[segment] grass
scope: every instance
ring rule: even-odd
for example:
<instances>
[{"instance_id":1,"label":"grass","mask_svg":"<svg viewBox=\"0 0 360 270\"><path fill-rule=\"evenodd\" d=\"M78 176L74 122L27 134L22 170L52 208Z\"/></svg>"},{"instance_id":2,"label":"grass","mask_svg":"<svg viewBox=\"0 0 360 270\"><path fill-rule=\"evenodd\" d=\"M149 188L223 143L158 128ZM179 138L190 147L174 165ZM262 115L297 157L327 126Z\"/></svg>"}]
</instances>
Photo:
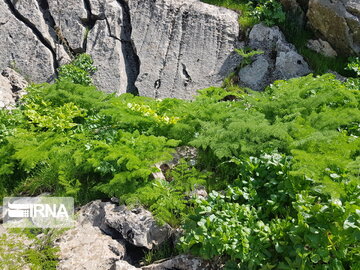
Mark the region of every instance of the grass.
<instances>
[{"instance_id":1,"label":"grass","mask_svg":"<svg viewBox=\"0 0 360 270\"><path fill-rule=\"evenodd\" d=\"M249 5L249 1L245 0L201 0L202 2L218 6L221 6L232 10L242 15L238 18L240 26L245 30L248 29L257 23L258 23L258 21L254 16L250 16L250 12L254 9Z\"/></svg>"}]
</instances>

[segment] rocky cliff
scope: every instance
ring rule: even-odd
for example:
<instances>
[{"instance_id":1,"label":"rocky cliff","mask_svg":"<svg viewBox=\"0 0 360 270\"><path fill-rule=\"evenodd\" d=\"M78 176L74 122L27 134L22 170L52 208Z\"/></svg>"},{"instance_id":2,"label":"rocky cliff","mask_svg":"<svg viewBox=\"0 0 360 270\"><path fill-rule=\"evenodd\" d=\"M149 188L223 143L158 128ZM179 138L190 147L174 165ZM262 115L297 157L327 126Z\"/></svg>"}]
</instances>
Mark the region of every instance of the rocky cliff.
<instances>
[{"instance_id":1,"label":"rocky cliff","mask_svg":"<svg viewBox=\"0 0 360 270\"><path fill-rule=\"evenodd\" d=\"M102 91L119 94L129 92L156 98L174 97L187 99L192 97L198 89L213 86L219 86L224 78L236 69L242 59L233 50L252 43L251 38L244 40L244 33L239 26L237 13L227 9L206 4L196 0L66 0L0 0L0 71L8 67L17 71L29 80L35 82L52 81L59 65L69 62L75 54L86 52L92 56L98 69L94 76L94 82ZM300 11L319 36L326 40L340 53L360 53L360 34L359 3L354 0L331 1L327 0L282 0L283 4L291 9ZM287 79L291 77L304 75L310 72L301 56L290 45L282 46L285 38L275 41L270 37L267 44L262 44L259 48L266 47L267 51L264 56L258 57L252 66L239 73L241 85L261 90L267 84L276 79ZM263 29L264 34L278 30ZM283 63L282 70L278 71L281 59Z\"/></svg>"},{"instance_id":2,"label":"rocky cliff","mask_svg":"<svg viewBox=\"0 0 360 270\"><path fill-rule=\"evenodd\" d=\"M220 84L224 77L234 70L237 64L233 51L237 44L239 35L238 14L229 10L205 4L197 0L162 0L158 1L136 0L86 0L82 1L72 0L67 1L53 0L0 0L0 45L3 49L0 55L0 70L11 66L34 82L51 81L58 65L68 62L75 53L87 52L92 55L98 69L93 80L103 91L120 93L129 92L135 93L139 90L141 95L160 98L167 97L190 98L197 89Z\"/></svg>"}]
</instances>

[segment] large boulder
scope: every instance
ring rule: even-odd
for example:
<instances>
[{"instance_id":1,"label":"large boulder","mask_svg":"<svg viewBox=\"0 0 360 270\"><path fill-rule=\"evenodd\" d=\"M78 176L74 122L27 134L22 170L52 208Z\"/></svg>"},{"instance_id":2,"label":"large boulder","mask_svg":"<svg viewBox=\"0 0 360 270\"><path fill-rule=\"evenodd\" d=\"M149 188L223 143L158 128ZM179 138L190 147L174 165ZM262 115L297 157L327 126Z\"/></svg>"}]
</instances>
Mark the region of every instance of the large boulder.
<instances>
[{"instance_id":1,"label":"large boulder","mask_svg":"<svg viewBox=\"0 0 360 270\"><path fill-rule=\"evenodd\" d=\"M261 55L262 56L257 57L257 59L249 65L246 66L240 70L238 75L239 75L241 85L244 86L248 87L255 90L262 90L263 88L264 87L270 83L270 77L269 75L268 77L270 64L268 60L265 56Z\"/></svg>"},{"instance_id":2,"label":"large boulder","mask_svg":"<svg viewBox=\"0 0 360 270\"><path fill-rule=\"evenodd\" d=\"M11 0L9 4L13 6L13 11L16 15L18 19L24 21L27 26L35 33L37 37L52 53L56 60L55 67L59 64L62 65L70 62L69 49L67 53L64 42L60 40L55 21L51 13L50 14L49 6L47 1L27 0L25 1Z\"/></svg>"},{"instance_id":3,"label":"large boulder","mask_svg":"<svg viewBox=\"0 0 360 270\"><path fill-rule=\"evenodd\" d=\"M139 247L143 247L149 249L151 249L161 244L170 238L171 234L171 228L169 225L159 226L150 212L142 208L129 209L124 206L115 206L109 204L105 206L105 224L114 229L120 233L124 239L133 245Z\"/></svg>"},{"instance_id":4,"label":"large boulder","mask_svg":"<svg viewBox=\"0 0 360 270\"><path fill-rule=\"evenodd\" d=\"M307 17L310 25L321 37L327 41L341 54L345 55L356 54L360 54L360 2L357 0L310 0L308 8Z\"/></svg>"},{"instance_id":5,"label":"large boulder","mask_svg":"<svg viewBox=\"0 0 360 270\"><path fill-rule=\"evenodd\" d=\"M262 24L257 24L252 29L249 34L248 46L252 49L262 51L263 53L255 57L253 62L251 64L244 67L239 71L239 84L243 87L248 87L254 90L263 90L268 85L276 80L283 80L306 75L310 73L311 71L308 65L302 56L298 53L293 45L287 42L283 34L278 27L268 27Z\"/></svg>"},{"instance_id":6,"label":"large boulder","mask_svg":"<svg viewBox=\"0 0 360 270\"><path fill-rule=\"evenodd\" d=\"M83 224L79 224L74 228L67 231L57 240L57 244L60 250L59 255L60 260L57 269L62 270L74 270L72 269L81 270L81 269L88 270L109 270L114 269L115 263L125 257L125 244L117 240L112 239L110 236L103 234L99 228L93 226L89 223L85 223Z\"/></svg>"},{"instance_id":7,"label":"large boulder","mask_svg":"<svg viewBox=\"0 0 360 270\"><path fill-rule=\"evenodd\" d=\"M128 0L131 18L132 30L132 38L141 63L139 76L136 82L140 95L158 98L172 97L189 99L196 94L196 90L214 85L220 85L222 81L237 65L237 58L233 53L237 43L239 34L238 14L230 10L206 4L196 0L161 0L157 1L141 0Z\"/></svg>"},{"instance_id":8,"label":"large boulder","mask_svg":"<svg viewBox=\"0 0 360 270\"><path fill-rule=\"evenodd\" d=\"M0 3L0 28L3 35L0 44L3 50L0 54L0 70L10 65L17 68L35 82L51 81L57 67L61 64L67 63L76 53L86 52L92 55L98 69L94 76L94 82L102 91L120 94L125 92L138 93L138 87L141 95L159 98L169 97L190 98L196 94L196 90L213 85L220 85L222 81L237 65L238 57L232 52L237 45L239 34L238 14L232 11L203 3L198 0L162 0L158 1L138 0L119 1L115 0L60 1L54 0L43 1L29 0L25 1L9 0Z\"/></svg>"},{"instance_id":9,"label":"large boulder","mask_svg":"<svg viewBox=\"0 0 360 270\"><path fill-rule=\"evenodd\" d=\"M27 21L28 25L37 30L42 36L48 44L51 44L52 48L55 48L54 36L55 34L54 30L51 26L52 22L51 21L52 19L47 11L43 9L40 5L40 1L34 0L19 1L17 0L10 0L16 10L19 14L21 16Z\"/></svg>"},{"instance_id":10,"label":"large boulder","mask_svg":"<svg viewBox=\"0 0 360 270\"><path fill-rule=\"evenodd\" d=\"M160 226L155 220L150 212L140 207L136 208L130 209L123 205L119 206L110 202L102 202L98 200L90 203L83 207L80 211L79 220L81 224L88 223L100 228L105 233L115 238L122 238L132 245L137 247L151 249L161 244L170 238L172 231L171 227L167 225Z\"/></svg>"}]
</instances>

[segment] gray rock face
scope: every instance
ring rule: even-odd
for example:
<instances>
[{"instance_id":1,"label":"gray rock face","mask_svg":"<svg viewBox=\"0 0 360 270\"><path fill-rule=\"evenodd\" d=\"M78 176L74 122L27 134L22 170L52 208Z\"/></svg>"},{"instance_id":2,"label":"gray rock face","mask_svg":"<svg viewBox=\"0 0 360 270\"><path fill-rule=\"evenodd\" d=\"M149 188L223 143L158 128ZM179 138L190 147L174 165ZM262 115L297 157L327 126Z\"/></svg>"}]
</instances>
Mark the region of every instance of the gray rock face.
<instances>
[{"instance_id":1,"label":"gray rock face","mask_svg":"<svg viewBox=\"0 0 360 270\"><path fill-rule=\"evenodd\" d=\"M284 36L278 27L267 27L262 24L258 24L253 27L249 35L249 41L248 45L253 49L262 50L264 53L255 57L253 63L243 68L239 71L239 86L248 87L254 90L262 90L269 84L276 80L283 80L303 76L311 72L308 65L301 55L297 53L295 47L287 42Z\"/></svg>"},{"instance_id":2,"label":"gray rock face","mask_svg":"<svg viewBox=\"0 0 360 270\"><path fill-rule=\"evenodd\" d=\"M71 49L75 52L84 52L84 42L86 38L86 22L88 18L88 14L83 1L73 0L62 1L52 0L48 0L49 10L55 23L57 35L61 43L67 42Z\"/></svg>"},{"instance_id":3,"label":"gray rock face","mask_svg":"<svg viewBox=\"0 0 360 270\"><path fill-rule=\"evenodd\" d=\"M49 14L39 6L39 2L35 0L24 0L26 1L11 0L11 2L14 6L17 11L31 24L43 34L45 41L51 44L52 48L55 48L54 36L56 35L54 31L50 25L51 23L51 19Z\"/></svg>"},{"instance_id":4,"label":"gray rock face","mask_svg":"<svg viewBox=\"0 0 360 270\"><path fill-rule=\"evenodd\" d=\"M6 78L9 82L11 86L11 89L13 93L18 93L22 91L28 86L28 82L17 72L14 70L10 68L7 68L2 71L1 75Z\"/></svg>"},{"instance_id":5,"label":"gray rock face","mask_svg":"<svg viewBox=\"0 0 360 270\"><path fill-rule=\"evenodd\" d=\"M9 68L7 68L1 72L0 77L0 108L10 109L14 107L17 100L22 97L25 93L25 89L28 85L27 81L19 74L15 71Z\"/></svg>"},{"instance_id":6,"label":"gray rock face","mask_svg":"<svg viewBox=\"0 0 360 270\"><path fill-rule=\"evenodd\" d=\"M152 216L150 212L142 208L138 208L130 210L123 206L116 207L110 204L105 206L105 223L110 227L120 232L124 239L134 245L138 247L144 247L148 249L151 249L156 246L161 244L169 238L171 234L171 227L167 225L161 226L158 225Z\"/></svg>"},{"instance_id":7,"label":"gray rock face","mask_svg":"<svg viewBox=\"0 0 360 270\"><path fill-rule=\"evenodd\" d=\"M5 39L0 40L0 44L4 49L0 55L0 70L15 61L17 67L32 80L36 82L51 80L57 65L69 62L71 57L76 53L86 52L92 55L98 70L94 76L94 82L102 91L120 94L127 92L138 93L137 86L141 95L161 98L168 97L191 98L199 89L218 84L237 66L238 57L232 53L238 41L239 29L236 13L226 9L205 4L197 0L164 0L158 1L136 0L108 0L64 1L50 0L46 1L26 0L22 1L6 0L0 5L0 28ZM141 62L141 74L139 67Z\"/></svg>"},{"instance_id":8,"label":"gray rock face","mask_svg":"<svg viewBox=\"0 0 360 270\"><path fill-rule=\"evenodd\" d=\"M125 240L135 246L151 249L167 240L171 235L171 227L167 225L161 226L158 225L150 212L142 208L128 209L123 205L119 206L109 202L94 201L83 207L80 212L80 224L89 223L99 228L104 232L115 237L120 234Z\"/></svg>"},{"instance_id":9,"label":"gray rock face","mask_svg":"<svg viewBox=\"0 0 360 270\"><path fill-rule=\"evenodd\" d=\"M344 55L355 54L360 54L360 5L358 0L337 0L333 1L329 0L310 0L307 15L310 26L335 48L338 52Z\"/></svg>"},{"instance_id":10,"label":"gray rock face","mask_svg":"<svg viewBox=\"0 0 360 270\"><path fill-rule=\"evenodd\" d=\"M273 71L273 75L274 79L288 79L302 76L307 74L310 73L309 67L301 55L299 55L296 51L292 50L288 50L290 51L279 51L277 56L276 59L275 66L275 70Z\"/></svg>"},{"instance_id":11,"label":"gray rock face","mask_svg":"<svg viewBox=\"0 0 360 270\"><path fill-rule=\"evenodd\" d=\"M265 56L259 56L253 63L247 66L246 66L239 71L239 77L241 80L242 84L243 84L252 89L259 90L268 85L268 82L269 78L267 77L269 70L270 65L268 61Z\"/></svg>"},{"instance_id":12,"label":"gray rock face","mask_svg":"<svg viewBox=\"0 0 360 270\"><path fill-rule=\"evenodd\" d=\"M94 84L101 88L106 92L110 93L115 91L119 94L126 92L127 84L127 77L124 60L121 48L122 46L120 40L110 37L109 29L105 20L101 20L96 22L95 26L89 34L87 48L87 52L92 55L95 64L98 70L93 77Z\"/></svg>"},{"instance_id":13,"label":"gray rock face","mask_svg":"<svg viewBox=\"0 0 360 270\"><path fill-rule=\"evenodd\" d=\"M93 29L89 32L86 52L92 55L98 69L93 78L96 85L107 92L115 92L119 94L128 92L137 93L137 90L134 85L138 72L138 65L136 57L133 51L131 40L131 30L130 19L122 6L117 0L99 1L94 0L90 2L94 18L102 18L97 20Z\"/></svg>"},{"instance_id":14,"label":"gray rock face","mask_svg":"<svg viewBox=\"0 0 360 270\"><path fill-rule=\"evenodd\" d=\"M24 75L34 82L51 81L57 66L69 62L75 53L86 52L92 55L98 70L94 76L94 82L102 91L120 94L129 92L156 98L172 97L190 99L196 94L196 90L207 87L220 85L225 77L237 67L241 58L233 52L235 48L244 46L239 34L238 14L232 11L203 3L198 0L160 0L156 1L140 0L106 0L66 1L6 0L0 3L0 29L3 37L0 41L0 69L10 66L15 67ZM256 25L250 33L248 45L255 49L261 49L265 51L264 55L256 57L254 63L240 71L240 85L260 90L267 84L277 79L284 79L304 75L310 72L308 66L292 45L288 44L279 29ZM307 16L312 27L338 50L359 53L360 43L359 3L355 0L310 0ZM288 9L303 16L302 11L306 10L300 0L281 0ZM322 42L321 49L325 54L329 52Z\"/></svg>"},{"instance_id":15,"label":"gray rock face","mask_svg":"<svg viewBox=\"0 0 360 270\"><path fill-rule=\"evenodd\" d=\"M140 95L158 98L173 97L190 99L198 90L213 85L220 85L224 77L230 73L237 65L236 57L232 53L236 45L239 33L239 26L237 20L238 15L232 11L202 3L196 0L162 0L158 1L138 0L129 0L132 28L132 37L141 63L139 76L136 82Z\"/></svg>"},{"instance_id":16,"label":"gray rock face","mask_svg":"<svg viewBox=\"0 0 360 270\"><path fill-rule=\"evenodd\" d=\"M109 270L113 269L115 263L123 258L125 254L125 248L124 244L102 233L99 228L93 226L89 223L85 223L67 231L58 239L58 245L60 249L60 261L57 269L64 270L71 270L75 269L80 270Z\"/></svg>"},{"instance_id":17,"label":"gray rock face","mask_svg":"<svg viewBox=\"0 0 360 270\"><path fill-rule=\"evenodd\" d=\"M124 261L118 261L117 263L116 261L115 268L111 270L141 270L141 268L138 268L131 265L128 262Z\"/></svg>"},{"instance_id":18,"label":"gray rock face","mask_svg":"<svg viewBox=\"0 0 360 270\"><path fill-rule=\"evenodd\" d=\"M249 46L252 48L266 50L264 51L270 50L274 50L276 47L278 42L283 43L285 43L285 37L278 27L268 27L262 24L256 24L251 30L249 34Z\"/></svg>"},{"instance_id":19,"label":"gray rock face","mask_svg":"<svg viewBox=\"0 0 360 270\"><path fill-rule=\"evenodd\" d=\"M54 59L52 51L41 42L36 34L27 24L16 17L10 8L11 4L7 5L6 1L0 1L0 31L1 35L0 44L0 68L1 70L7 67L13 67L20 71L21 75L29 77L33 82L43 82L51 79L54 72Z\"/></svg>"}]
</instances>

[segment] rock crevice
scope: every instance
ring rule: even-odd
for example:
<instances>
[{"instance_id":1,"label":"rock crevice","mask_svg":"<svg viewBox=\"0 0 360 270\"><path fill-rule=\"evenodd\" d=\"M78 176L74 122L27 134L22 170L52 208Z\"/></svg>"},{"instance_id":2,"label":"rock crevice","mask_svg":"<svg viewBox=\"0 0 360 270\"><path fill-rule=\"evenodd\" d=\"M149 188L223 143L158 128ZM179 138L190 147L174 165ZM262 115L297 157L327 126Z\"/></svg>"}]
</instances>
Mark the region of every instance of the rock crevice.
<instances>
[{"instance_id":1,"label":"rock crevice","mask_svg":"<svg viewBox=\"0 0 360 270\"><path fill-rule=\"evenodd\" d=\"M43 34L36 26L36 25L27 18L20 13L15 6L11 0L4 0L12 14L16 17L16 19L23 23L25 26L29 28L40 42L51 52L54 71L59 67L58 63L56 59L57 59L55 51L50 41L45 38Z\"/></svg>"},{"instance_id":2,"label":"rock crevice","mask_svg":"<svg viewBox=\"0 0 360 270\"><path fill-rule=\"evenodd\" d=\"M122 13L125 24L124 30L122 33L122 41L123 45L122 47L122 51L124 55L126 72L127 72L127 77L128 79L126 92L132 93L134 94L138 94L138 90L135 84L139 74L140 66L140 60L137 54L136 47L132 39L132 26L130 12L129 7L127 2L123 0L118 0L118 1L122 7L123 15Z\"/></svg>"},{"instance_id":3,"label":"rock crevice","mask_svg":"<svg viewBox=\"0 0 360 270\"><path fill-rule=\"evenodd\" d=\"M239 59L233 52L238 40L240 30L237 22L238 14L232 11L203 3L197 0L162 0L158 1L138 0L86 0L80 1L36 0L22 1L4 0L16 19L28 27L51 54L53 65L51 69L53 76L59 65L69 62L74 55L85 52L91 54L98 69L94 76L94 83L105 92L121 94L127 92L158 98L173 97L190 99L199 89L214 85L220 85L225 76L234 70ZM5 68L11 58L19 59L18 55L9 50L0 62L0 68ZM24 73L32 79L38 77L39 66L32 69L23 68ZM35 44L23 39L22 43L34 48ZM0 20L0 26L5 24L6 20Z\"/></svg>"},{"instance_id":4,"label":"rock crevice","mask_svg":"<svg viewBox=\"0 0 360 270\"><path fill-rule=\"evenodd\" d=\"M158 98L172 97L190 99L196 94L196 90L214 85L220 86L224 78L236 68L239 59L233 51L237 47L240 32L237 13L226 9L206 4L196 0L162 0L158 1L128 0L132 23L132 36L141 63L139 75L136 82L140 95Z\"/></svg>"},{"instance_id":5,"label":"rock crevice","mask_svg":"<svg viewBox=\"0 0 360 270\"><path fill-rule=\"evenodd\" d=\"M220 86L226 77L237 69L242 58L233 51L237 48L243 48L245 44L251 45L251 36L246 38L238 23L238 14L233 11L204 3L198 0L70 0L66 1L54 0L29 0L25 1L5 0L0 2L0 27L4 38L0 40L0 44L4 49L0 54L0 69L6 68L13 62L19 62L17 68L34 82L49 81L54 78L57 67L68 62L78 53L88 53L93 57L97 70L93 77L95 85L104 92L120 94L127 92L157 98L175 98L192 99L198 89L214 86ZM337 50L358 52L360 36L358 11L360 7L355 0L344 0L329 4L329 0L310 0L307 15L309 22ZM241 71L240 77L241 85L250 86L257 90L263 89L265 85L276 79L285 79L309 73L309 69L299 54L281 37L278 41L264 40L261 47L272 47L262 56L256 57L255 62ZM333 29L325 26L335 24L321 19L315 14L326 15L336 11L341 15L337 26L345 31L340 39ZM343 38L349 37L352 43L348 45ZM255 26L250 33L259 30L259 26ZM290 6L295 1L288 0ZM260 79L256 72L263 75ZM49 60L52 66L48 67Z\"/></svg>"}]
</instances>

